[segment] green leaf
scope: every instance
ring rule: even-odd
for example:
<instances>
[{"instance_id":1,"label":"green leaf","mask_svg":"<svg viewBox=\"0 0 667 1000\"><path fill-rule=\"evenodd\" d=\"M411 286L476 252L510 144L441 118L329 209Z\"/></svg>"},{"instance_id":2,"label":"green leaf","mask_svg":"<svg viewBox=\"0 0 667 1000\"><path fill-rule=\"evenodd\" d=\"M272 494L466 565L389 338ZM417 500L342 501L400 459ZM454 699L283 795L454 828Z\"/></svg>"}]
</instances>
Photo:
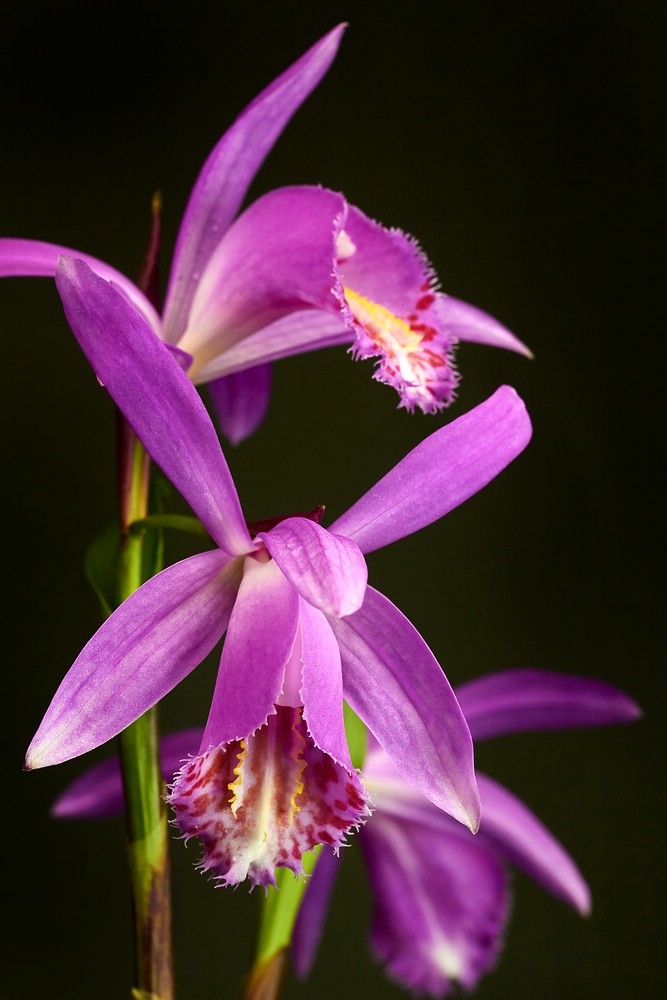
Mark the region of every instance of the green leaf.
<instances>
[{"instance_id":1,"label":"green leaf","mask_svg":"<svg viewBox=\"0 0 667 1000\"><path fill-rule=\"evenodd\" d=\"M84 571L87 579L98 597L104 613L108 617L116 606L116 592L119 569L120 549L120 531L116 521L112 521L106 525L89 546L84 557Z\"/></svg>"}]
</instances>

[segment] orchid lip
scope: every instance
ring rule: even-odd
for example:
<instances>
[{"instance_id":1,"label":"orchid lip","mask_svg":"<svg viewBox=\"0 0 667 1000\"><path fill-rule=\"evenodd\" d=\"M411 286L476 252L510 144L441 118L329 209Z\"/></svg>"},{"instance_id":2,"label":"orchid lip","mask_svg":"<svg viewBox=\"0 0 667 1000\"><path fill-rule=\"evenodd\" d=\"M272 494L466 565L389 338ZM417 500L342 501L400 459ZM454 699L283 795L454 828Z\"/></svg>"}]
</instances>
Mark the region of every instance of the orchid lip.
<instances>
[{"instance_id":1,"label":"orchid lip","mask_svg":"<svg viewBox=\"0 0 667 1000\"><path fill-rule=\"evenodd\" d=\"M278 705L263 727L247 738L212 748L186 762L174 780L167 797L175 812L175 823L186 841L196 836L202 844L202 857L198 867L211 875L218 885L235 885L247 877L253 885L275 885L275 870L281 866L301 875L303 855L321 843L337 848L343 845L347 833L364 822L369 814L366 795L358 775L335 763L328 755L314 746L307 733L302 708Z\"/></svg>"}]
</instances>

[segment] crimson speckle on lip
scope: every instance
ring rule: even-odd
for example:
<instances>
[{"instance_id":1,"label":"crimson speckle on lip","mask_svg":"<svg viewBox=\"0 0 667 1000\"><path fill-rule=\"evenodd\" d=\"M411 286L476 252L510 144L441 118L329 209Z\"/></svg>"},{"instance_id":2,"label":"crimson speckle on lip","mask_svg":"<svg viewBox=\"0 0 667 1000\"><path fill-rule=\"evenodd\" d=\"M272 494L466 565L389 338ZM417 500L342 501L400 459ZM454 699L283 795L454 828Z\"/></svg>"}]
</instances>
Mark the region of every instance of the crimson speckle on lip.
<instances>
[{"instance_id":1,"label":"crimson speckle on lip","mask_svg":"<svg viewBox=\"0 0 667 1000\"><path fill-rule=\"evenodd\" d=\"M370 814L361 780L317 748L308 735L301 708L278 706L265 725L250 737L208 750L187 762L176 776L167 798L177 814L174 822L186 840L197 836L202 846L201 870L209 872L220 885L236 884L247 877L253 885L275 884L275 868L285 867L301 875L303 854L322 842L339 848L350 830L358 827Z\"/></svg>"}]
</instances>

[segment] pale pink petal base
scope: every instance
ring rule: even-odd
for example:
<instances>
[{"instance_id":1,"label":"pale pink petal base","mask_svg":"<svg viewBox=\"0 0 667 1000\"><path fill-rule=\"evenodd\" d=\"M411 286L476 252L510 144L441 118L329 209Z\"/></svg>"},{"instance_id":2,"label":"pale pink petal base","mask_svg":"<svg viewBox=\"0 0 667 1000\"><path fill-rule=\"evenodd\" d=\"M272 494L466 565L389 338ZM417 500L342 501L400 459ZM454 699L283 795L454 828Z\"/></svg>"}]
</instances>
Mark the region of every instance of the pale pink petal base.
<instances>
[{"instance_id":1,"label":"pale pink petal base","mask_svg":"<svg viewBox=\"0 0 667 1000\"><path fill-rule=\"evenodd\" d=\"M211 873L218 885L234 885L248 878L253 885L275 885L275 868L283 867L302 875L302 855L322 843L337 849L343 845L347 832L363 823L369 814L365 792L357 774L346 770L314 746L307 733L301 709L278 705L275 714L251 737L212 749L188 761L177 775L167 797L176 812L175 822L186 840L198 836L204 849L198 868Z\"/></svg>"}]
</instances>

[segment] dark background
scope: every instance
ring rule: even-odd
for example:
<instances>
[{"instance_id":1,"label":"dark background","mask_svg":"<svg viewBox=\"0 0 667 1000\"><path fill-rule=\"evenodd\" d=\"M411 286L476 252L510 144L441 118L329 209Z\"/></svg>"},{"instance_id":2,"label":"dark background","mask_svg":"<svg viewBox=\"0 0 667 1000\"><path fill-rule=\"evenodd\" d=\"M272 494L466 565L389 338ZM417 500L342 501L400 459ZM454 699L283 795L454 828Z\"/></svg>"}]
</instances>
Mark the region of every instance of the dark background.
<instances>
[{"instance_id":1,"label":"dark background","mask_svg":"<svg viewBox=\"0 0 667 1000\"><path fill-rule=\"evenodd\" d=\"M370 382L370 367L333 350L280 362L268 421L250 441L227 453L249 519L326 504L333 519L428 432L483 400L502 382L513 384L525 399L535 427L531 446L496 482L439 523L369 558L370 576L422 631L454 683L488 671L527 665L606 678L636 697L645 719L628 727L511 737L478 747L479 765L523 796L575 856L593 891L593 915L586 921L517 874L512 919L501 963L477 990L484 1000L520 995L540 1000L664 996L664 671L662 519L664 356L665 7L649 2L462 4L258 3L92 5L64 1L58 4L3 4L1 50L0 234L51 240L89 251L134 277L143 254L152 194L163 192L165 269L190 187L211 146L250 98L341 19L350 25L331 71L285 132L251 188L252 197L283 183L321 183L342 191L369 215L417 235L447 290L490 311L533 348L536 360L467 344L458 351L463 382L456 405L441 417L407 416L388 388ZM5 918L3 976L8 998L126 998L131 966L122 820L76 824L49 820L48 807L61 789L104 751L40 773L21 774L22 755L62 675L99 623L98 608L80 569L87 543L114 513L114 417L63 320L59 299L50 280L13 279L0 282L0 324L3 340L3 435L6 616L4 630ZM197 850L173 843L178 996L183 1000L234 996L251 959L259 893L215 889L191 869ZM323 950L309 985L286 984L286 997L401 996L368 955L366 936L370 900L355 846L348 851ZM164 702L163 721L169 729L202 722L215 674L211 660Z\"/></svg>"}]
</instances>

